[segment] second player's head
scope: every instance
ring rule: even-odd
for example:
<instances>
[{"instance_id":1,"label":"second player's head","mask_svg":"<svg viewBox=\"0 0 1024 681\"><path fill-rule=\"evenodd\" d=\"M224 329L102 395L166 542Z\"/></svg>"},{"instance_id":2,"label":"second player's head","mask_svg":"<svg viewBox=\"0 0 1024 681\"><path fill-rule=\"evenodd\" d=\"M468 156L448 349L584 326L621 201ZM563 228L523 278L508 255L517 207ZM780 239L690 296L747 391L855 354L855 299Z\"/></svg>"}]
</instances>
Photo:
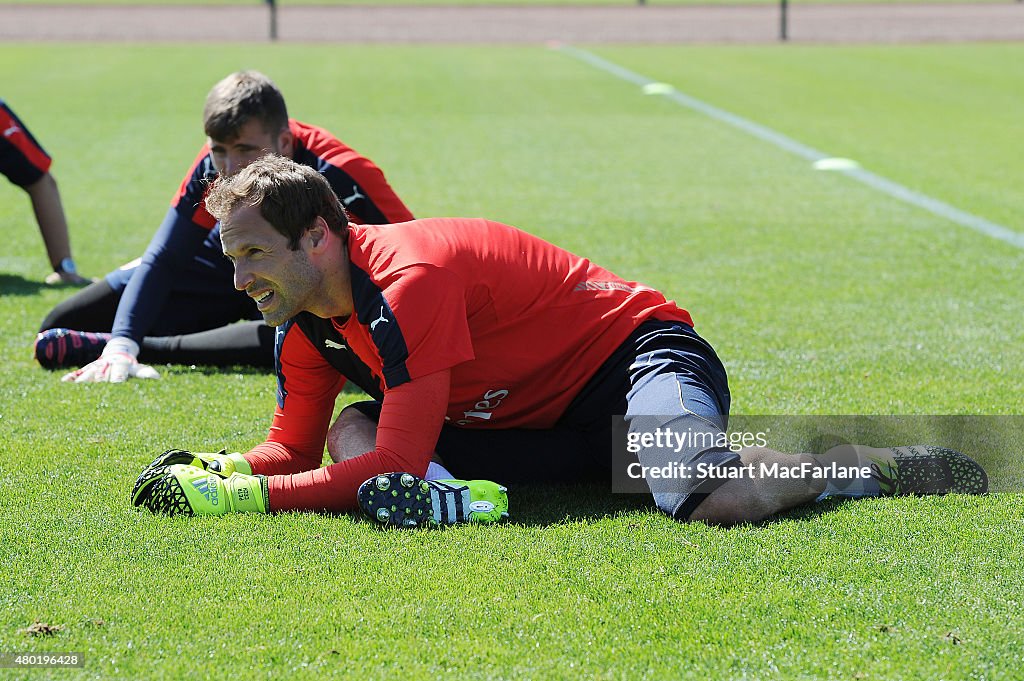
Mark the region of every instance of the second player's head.
<instances>
[{"instance_id":1,"label":"second player's head","mask_svg":"<svg viewBox=\"0 0 1024 681\"><path fill-rule=\"evenodd\" d=\"M216 84L208 94L203 113L204 126L215 167L220 174L231 175L258 158L270 153L291 157L294 150L294 139L290 131L287 109L283 96L275 84L264 74L254 71L241 71L231 74Z\"/></svg>"},{"instance_id":2,"label":"second player's head","mask_svg":"<svg viewBox=\"0 0 1024 681\"><path fill-rule=\"evenodd\" d=\"M206 202L209 212L223 222L238 208L253 206L258 207L260 215L288 240L288 247L294 250L298 248L302 236L318 218L322 218L329 230L345 239L347 234L348 217L341 203L324 177L314 169L277 155L265 155L235 175L219 179L213 186Z\"/></svg>"}]
</instances>

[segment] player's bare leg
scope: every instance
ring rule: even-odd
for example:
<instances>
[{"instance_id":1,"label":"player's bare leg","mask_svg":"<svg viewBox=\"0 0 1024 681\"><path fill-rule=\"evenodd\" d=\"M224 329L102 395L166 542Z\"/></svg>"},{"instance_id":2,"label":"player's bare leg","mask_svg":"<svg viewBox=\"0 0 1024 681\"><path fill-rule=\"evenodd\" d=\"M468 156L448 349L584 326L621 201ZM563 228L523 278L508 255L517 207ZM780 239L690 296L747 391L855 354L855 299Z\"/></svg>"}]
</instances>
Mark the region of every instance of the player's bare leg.
<instances>
[{"instance_id":1,"label":"player's bare leg","mask_svg":"<svg viewBox=\"0 0 1024 681\"><path fill-rule=\"evenodd\" d=\"M345 407L329 430L327 437L327 448L332 461L336 463L356 457L376 448L376 423L357 409ZM455 478L445 467L439 456L435 453L425 477L429 480Z\"/></svg>"},{"instance_id":2,"label":"player's bare leg","mask_svg":"<svg viewBox=\"0 0 1024 681\"><path fill-rule=\"evenodd\" d=\"M689 519L724 525L759 521L771 515L820 498L945 494L949 493L980 494L987 492L988 480L984 469L968 456L950 449L926 445L885 448L874 448L858 445L842 445L820 455L782 453L766 448L748 448L740 452L740 465L751 472L747 475L730 479L713 492L694 510ZM794 471L790 476L777 474L783 468Z\"/></svg>"},{"instance_id":3,"label":"player's bare leg","mask_svg":"<svg viewBox=\"0 0 1024 681\"><path fill-rule=\"evenodd\" d=\"M709 495L691 514L690 520L701 520L711 524L732 525L747 522L757 522L773 514L813 501L824 491L826 483L820 479L783 479L775 477L763 477L757 474L729 480ZM753 466L753 471L760 473L762 463L769 466L775 463L785 467L799 466L805 463L817 466L816 458L808 454L786 454L766 448L747 448L739 452L742 467Z\"/></svg>"},{"instance_id":4,"label":"player's bare leg","mask_svg":"<svg viewBox=\"0 0 1024 681\"><path fill-rule=\"evenodd\" d=\"M327 449L332 461L336 463L356 457L376 448L376 423L356 409L345 408L341 412L327 434Z\"/></svg>"}]
</instances>

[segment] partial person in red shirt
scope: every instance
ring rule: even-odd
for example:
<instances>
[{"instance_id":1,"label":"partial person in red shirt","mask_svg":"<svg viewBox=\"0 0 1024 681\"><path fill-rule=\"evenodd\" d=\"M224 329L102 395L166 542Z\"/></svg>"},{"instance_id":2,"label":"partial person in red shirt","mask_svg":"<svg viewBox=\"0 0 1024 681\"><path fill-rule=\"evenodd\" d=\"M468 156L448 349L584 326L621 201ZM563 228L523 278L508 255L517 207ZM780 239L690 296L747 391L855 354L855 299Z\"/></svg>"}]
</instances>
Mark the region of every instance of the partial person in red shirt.
<instances>
[{"instance_id":1,"label":"partial person in red shirt","mask_svg":"<svg viewBox=\"0 0 1024 681\"><path fill-rule=\"evenodd\" d=\"M321 172L356 223L386 223L412 219L412 214L390 186L382 171L372 162L323 129L289 117L283 94L267 76L254 71L231 73L211 88L204 107L203 124L207 139L177 190L164 220L141 259L125 265L55 307L43 322L34 350L39 363L51 369L85 366L64 376L66 382L120 382L132 377L157 377L146 362L209 365L250 365L273 368L274 333L262 322L253 302L231 285L231 266L221 253L218 223L205 209L205 196L216 177L231 175L266 153L280 154Z\"/></svg>"},{"instance_id":2,"label":"partial person in red shirt","mask_svg":"<svg viewBox=\"0 0 1024 681\"><path fill-rule=\"evenodd\" d=\"M785 454L762 446L733 451L725 438L730 399L725 370L711 346L694 331L691 315L651 287L624 279L583 258L508 225L481 219L437 218L379 226L352 225L340 203L317 173L281 157L268 156L216 184L206 203L222 223L222 248L235 267L235 287L253 299L267 323L277 328L278 404L266 442L227 459L241 471L224 478L198 466L177 464L139 478L144 487L179 492L192 513L224 512L208 504L210 491L231 510L284 511L344 511L375 504L379 489L391 494L389 472L405 472L413 491L436 453L459 477L487 477L502 482L574 480L639 473L659 508L674 518L725 524L754 521L823 496L985 491L985 471L961 453L934 448L856 449L841 452L850 466L869 470L856 485L830 471L836 455ZM320 468L335 400L346 379L331 358L343 346L351 349L382 385L382 400L346 408L348 428L363 435L333 442L336 463ZM613 433L617 415L634 458L616 464ZM798 477L745 475L762 467L807 470ZM691 436L661 445L653 436L666 430ZM938 470L945 463L945 478L911 475L920 468Z\"/></svg>"},{"instance_id":3,"label":"partial person in red shirt","mask_svg":"<svg viewBox=\"0 0 1024 681\"><path fill-rule=\"evenodd\" d=\"M51 172L52 159L25 125L1 98L0 100L0 172L29 195L37 223L44 242L53 272L45 277L45 283L52 285L58 284L85 285L92 281L78 274L72 254L67 223L58 186Z\"/></svg>"}]
</instances>

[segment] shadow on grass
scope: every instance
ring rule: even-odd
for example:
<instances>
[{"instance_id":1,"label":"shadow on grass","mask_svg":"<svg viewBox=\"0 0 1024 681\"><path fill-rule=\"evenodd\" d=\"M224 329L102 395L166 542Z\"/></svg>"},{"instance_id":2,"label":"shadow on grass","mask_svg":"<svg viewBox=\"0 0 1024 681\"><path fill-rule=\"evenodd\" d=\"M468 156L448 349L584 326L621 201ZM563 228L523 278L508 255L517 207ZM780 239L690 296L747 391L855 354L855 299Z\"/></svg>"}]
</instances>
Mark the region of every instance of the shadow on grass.
<instances>
[{"instance_id":1,"label":"shadow on grass","mask_svg":"<svg viewBox=\"0 0 1024 681\"><path fill-rule=\"evenodd\" d=\"M812 502L769 517L750 526L754 527L767 528L776 524L797 521L813 521L822 516L837 512L842 507L856 500L847 498L830 498L820 502Z\"/></svg>"},{"instance_id":2,"label":"shadow on grass","mask_svg":"<svg viewBox=\"0 0 1024 681\"><path fill-rule=\"evenodd\" d=\"M560 485L518 484L510 491L510 513L515 524L530 526L552 525L568 522L594 522L626 513L641 511L660 513L649 494L612 494L610 483L585 483Z\"/></svg>"},{"instance_id":3,"label":"shadow on grass","mask_svg":"<svg viewBox=\"0 0 1024 681\"><path fill-rule=\"evenodd\" d=\"M509 493L510 522L514 525L536 528L578 523L592 524L634 513L647 513L668 519L658 508L649 494L634 494L612 493L610 483L594 483L558 484L521 483L510 486ZM728 527L710 526L698 521L691 523L679 523L680 526L697 525L724 532L747 529L768 529L777 524L813 522L820 518L837 512L854 500L837 498L818 502L812 502L769 517L759 522ZM376 524L362 517L358 511L349 514L354 521ZM399 533L406 530L393 529Z\"/></svg>"},{"instance_id":4,"label":"shadow on grass","mask_svg":"<svg viewBox=\"0 0 1024 681\"><path fill-rule=\"evenodd\" d=\"M273 373L271 369L244 365L219 366L197 365L159 364L153 364L159 369L173 375L197 375L207 376L248 375L269 375Z\"/></svg>"},{"instance_id":5,"label":"shadow on grass","mask_svg":"<svg viewBox=\"0 0 1024 681\"><path fill-rule=\"evenodd\" d=\"M19 275L0 273L0 295L13 295L24 296L35 295L45 288L71 288L68 286L49 286L40 281L29 280Z\"/></svg>"},{"instance_id":6,"label":"shadow on grass","mask_svg":"<svg viewBox=\"0 0 1024 681\"><path fill-rule=\"evenodd\" d=\"M608 483L588 483L573 485L516 485L510 492L510 512L514 523L529 526L553 525L568 522L594 522L628 513L641 512L661 514L650 495L612 493ZM852 500L848 499L831 499L818 503L809 503L769 517L748 527L767 528L775 524L797 521L813 521L821 516L833 513Z\"/></svg>"}]
</instances>

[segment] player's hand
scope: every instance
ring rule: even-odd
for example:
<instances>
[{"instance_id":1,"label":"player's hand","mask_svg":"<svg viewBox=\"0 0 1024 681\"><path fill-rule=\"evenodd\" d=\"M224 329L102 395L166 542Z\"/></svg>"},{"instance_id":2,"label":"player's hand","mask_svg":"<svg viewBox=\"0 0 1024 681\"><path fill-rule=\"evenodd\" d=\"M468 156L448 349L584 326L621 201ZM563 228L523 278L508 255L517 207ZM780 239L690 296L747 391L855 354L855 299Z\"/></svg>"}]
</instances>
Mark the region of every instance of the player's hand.
<instances>
[{"instance_id":1,"label":"player's hand","mask_svg":"<svg viewBox=\"0 0 1024 681\"><path fill-rule=\"evenodd\" d=\"M139 351L138 344L128 338L115 337L108 341L100 357L83 367L64 375L61 381L77 383L99 382L122 383L129 378L158 379L160 374L150 366L139 363L136 358Z\"/></svg>"},{"instance_id":2,"label":"player's hand","mask_svg":"<svg viewBox=\"0 0 1024 681\"><path fill-rule=\"evenodd\" d=\"M235 473L225 479L198 467L180 464L173 464L156 468L147 468L136 482L132 495L132 503L136 506L143 506L153 512L171 515L222 515L233 512L252 513L269 513L267 477Z\"/></svg>"},{"instance_id":3,"label":"player's hand","mask_svg":"<svg viewBox=\"0 0 1024 681\"><path fill-rule=\"evenodd\" d=\"M177 464L195 467L225 478L229 477L236 472L247 475L252 475L252 468L240 453L227 454L225 449L215 453L201 453L180 449L168 449L152 461L142 472L139 476L132 491L133 500L137 497L142 486L148 482L159 470Z\"/></svg>"},{"instance_id":4,"label":"player's hand","mask_svg":"<svg viewBox=\"0 0 1024 681\"><path fill-rule=\"evenodd\" d=\"M240 452L228 454L225 449L217 453L204 453L192 452L181 449L169 449L154 459L145 469L139 478L140 482L149 470L160 468L175 464L179 464L197 467L225 478L229 477L236 472L247 475L252 475L252 468ZM133 498L137 492L138 482L133 492Z\"/></svg>"}]
</instances>

